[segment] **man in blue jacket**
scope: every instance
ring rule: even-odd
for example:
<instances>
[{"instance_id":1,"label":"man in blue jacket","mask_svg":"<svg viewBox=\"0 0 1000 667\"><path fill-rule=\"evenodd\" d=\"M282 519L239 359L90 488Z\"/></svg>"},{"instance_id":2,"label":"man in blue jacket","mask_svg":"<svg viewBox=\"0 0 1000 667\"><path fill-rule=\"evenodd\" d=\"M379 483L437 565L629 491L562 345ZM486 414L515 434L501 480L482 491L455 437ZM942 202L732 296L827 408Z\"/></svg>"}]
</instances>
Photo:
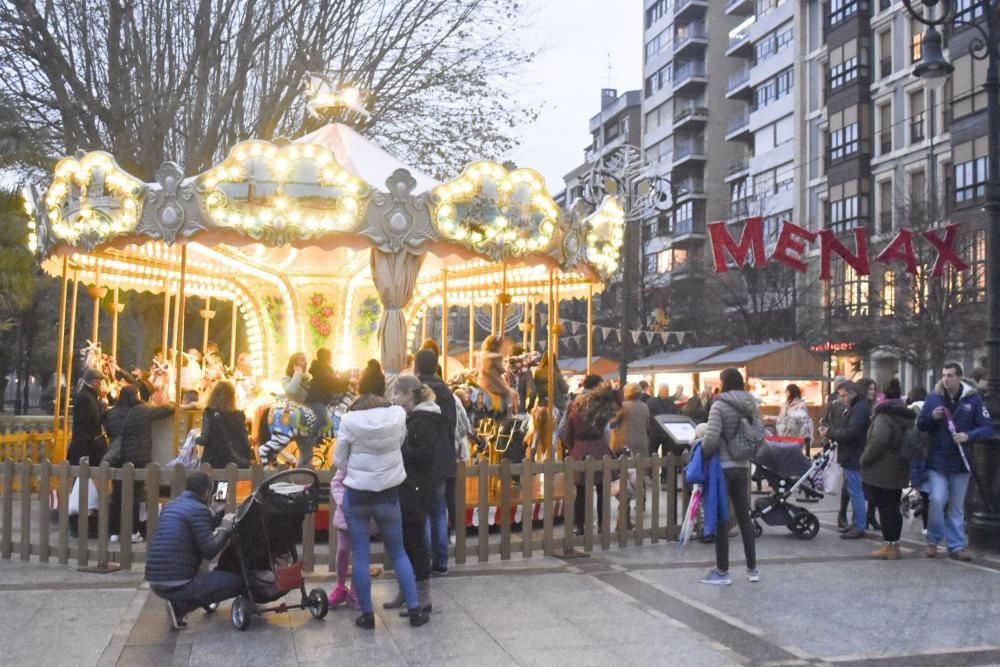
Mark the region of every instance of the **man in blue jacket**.
<instances>
[{"instance_id":1,"label":"man in blue jacket","mask_svg":"<svg viewBox=\"0 0 1000 667\"><path fill-rule=\"evenodd\" d=\"M917 421L917 429L931 433L932 439L926 464L930 497L927 536L927 557L934 558L943 538L951 558L967 562L973 558L966 549L967 540L964 528L964 502L970 476L969 458L961 447L971 441L992 436L990 416L977 389L962 381L962 368L958 363L950 362L943 367L941 383L928 395ZM947 504L947 520L944 512Z\"/></svg>"},{"instance_id":2,"label":"man in blue jacket","mask_svg":"<svg viewBox=\"0 0 1000 667\"><path fill-rule=\"evenodd\" d=\"M866 444L866 438L871 416L871 405L868 398L867 388L868 382L861 385L853 382L846 382L843 386L848 407L845 415L840 423L826 427L821 427L818 433L837 443L837 461L842 467L846 485L852 508L852 522L841 531L841 539L864 539L867 525L867 514L860 467L860 458Z\"/></svg>"},{"instance_id":3,"label":"man in blue jacket","mask_svg":"<svg viewBox=\"0 0 1000 667\"><path fill-rule=\"evenodd\" d=\"M233 530L234 514L223 516L220 527L214 530L215 516L209 507L213 486L211 479L203 472L194 472L188 476L185 490L180 496L166 504L161 513L147 555L145 575L153 592L165 600L170 620L174 630L186 627L184 616L198 607L205 607L236 596L242 591L242 579L237 575L219 570L200 571L202 562L213 559L221 552Z\"/></svg>"}]
</instances>

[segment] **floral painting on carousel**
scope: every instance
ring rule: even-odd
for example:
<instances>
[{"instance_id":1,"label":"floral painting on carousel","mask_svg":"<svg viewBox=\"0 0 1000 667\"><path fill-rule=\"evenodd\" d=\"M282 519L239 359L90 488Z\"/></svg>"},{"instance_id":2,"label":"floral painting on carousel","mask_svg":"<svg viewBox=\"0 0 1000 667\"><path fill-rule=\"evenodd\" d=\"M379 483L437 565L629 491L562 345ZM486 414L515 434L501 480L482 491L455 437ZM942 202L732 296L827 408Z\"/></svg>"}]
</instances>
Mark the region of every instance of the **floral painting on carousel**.
<instances>
[{"instance_id":1,"label":"floral painting on carousel","mask_svg":"<svg viewBox=\"0 0 1000 667\"><path fill-rule=\"evenodd\" d=\"M378 329L382 309L380 301L375 296L369 296L362 301L359 307L357 317L358 326L356 332L358 338L367 349L372 345Z\"/></svg>"},{"instance_id":2,"label":"floral painting on carousel","mask_svg":"<svg viewBox=\"0 0 1000 667\"><path fill-rule=\"evenodd\" d=\"M306 308L310 337L315 350L326 345L333 331L332 321L336 313L334 302L320 292L314 292L309 298Z\"/></svg>"}]
</instances>

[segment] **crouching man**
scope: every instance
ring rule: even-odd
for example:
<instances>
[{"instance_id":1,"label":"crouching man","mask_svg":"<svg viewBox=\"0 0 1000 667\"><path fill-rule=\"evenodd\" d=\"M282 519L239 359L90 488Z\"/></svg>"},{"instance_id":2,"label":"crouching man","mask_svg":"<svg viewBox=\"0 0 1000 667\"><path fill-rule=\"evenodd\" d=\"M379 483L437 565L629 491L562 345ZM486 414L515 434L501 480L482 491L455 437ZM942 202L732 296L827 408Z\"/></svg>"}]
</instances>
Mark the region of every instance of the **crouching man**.
<instances>
[{"instance_id":1,"label":"crouching man","mask_svg":"<svg viewBox=\"0 0 1000 667\"><path fill-rule=\"evenodd\" d=\"M147 555L145 577L154 593L166 601L169 618L174 629L186 628L185 615L198 607L206 607L236 596L241 592L242 582L238 575L218 570L201 572L202 562L214 559L226 544L233 529L234 514L222 516L220 527L213 530L213 526L219 523L209 505L213 490L212 480L203 472L194 472L187 477L186 489L180 496L166 504L161 513Z\"/></svg>"}]
</instances>

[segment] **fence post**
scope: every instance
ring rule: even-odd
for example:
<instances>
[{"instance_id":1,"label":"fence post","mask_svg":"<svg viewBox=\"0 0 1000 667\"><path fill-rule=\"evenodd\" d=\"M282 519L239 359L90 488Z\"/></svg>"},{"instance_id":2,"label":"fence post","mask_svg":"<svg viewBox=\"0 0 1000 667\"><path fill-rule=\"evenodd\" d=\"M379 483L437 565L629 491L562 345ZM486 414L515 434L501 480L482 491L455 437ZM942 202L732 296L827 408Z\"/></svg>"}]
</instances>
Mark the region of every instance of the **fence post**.
<instances>
[{"instance_id":1,"label":"fence post","mask_svg":"<svg viewBox=\"0 0 1000 667\"><path fill-rule=\"evenodd\" d=\"M554 514L555 510L554 501L555 485L558 467L554 460L545 460L542 465L543 503L542 507L543 517L543 554L547 557L552 557L554 550Z\"/></svg>"},{"instance_id":2,"label":"fence post","mask_svg":"<svg viewBox=\"0 0 1000 667\"><path fill-rule=\"evenodd\" d=\"M464 564L466 560L466 536L467 480L467 465L461 461L457 463L455 486L455 515L453 519L456 543L454 552L456 564Z\"/></svg>"},{"instance_id":3,"label":"fence post","mask_svg":"<svg viewBox=\"0 0 1000 667\"><path fill-rule=\"evenodd\" d=\"M182 464L178 463L173 466L171 473L171 499L177 498L185 489L186 483L186 470Z\"/></svg>"},{"instance_id":4,"label":"fence post","mask_svg":"<svg viewBox=\"0 0 1000 667\"><path fill-rule=\"evenodd\" d=\"M89 562L89 502L90 468L89 460L81 460L79 467L78 479L77 483L79 489L77 510L78 508L77 562L79 567L86 567Z\"/></svg>"},{"instance_id":5,"label":"fence post","mask_svg":"<svg viewBox=\"0 0 1000 667\"><path fill-rule=\"evenodd\" d=\"M109 536L109 493L110 467L107 462L102 462L97 471L97 480L96 484L98 496L98 542L97 559L99 568L107 565L109 558L108 540ZM127 539L131 540L131 534L128 534ZM124 536L119 533L120 540Z\"/></svg>"},{"instance_id":6,"label":"fence post","mask_svg":"<svg viewBox=\"0 0 1000 667\"><path fill-rule=\"evenodd\" d=\"M628 474L629 464L633 461L632 457L620 457L617 462L619 478L618 511L618 519L617 523L618 531L618 546L622 548L628 545L628 519L630 514L629 479Z\"/></svg>"},{"instance_id":7,"label":"fence post","mask_svg":"<svg viewBox=\"0 0 1000 667\"><path fill-rule=\"evenodd\" d=\"M485 461L481 461L477 464L478 482L478 511L479 515L478 538L478 554L479 562L487 562L489 554L489 508L488 485L488 466Z\"/></svg>"},{"instance_id":8,"label":"fence post","mask_svg":"<svg viewBox=\"0 0 1000 667\"><path fill-rule=\"evenodd\" d=\"M662 459L659 453L654 453L651 459L651 540L654 544L659 542L660 538L659 527L661 519L661 483Z\"/></svg>"},{"instance_id":9,"label":"fence post","mask_svg":"<svg viewBox=\"0 0 1000 667\"><path fill-rule=\"evenodd\" d=\"M522 558L530 558L532 554L533 520L533 483L532 458L529 453L521 463L521 488L522 496L521 500L522 510L521 532L522 542Z\"/></svg>"},{"instance_id":10,"label":"fence post","mask_svg":"<svg viewBox=\"0 0 1000 667\"><path fill-rule=\"evenodd\" d=\"M3 464L2 533L0 540L0 558L10 559L12 554L12 538L14 479L14 464L12 459L8 458Z\"/></svg>"},{"instance_id":11,"label":"fence post","mask_svg":"<svg viewBox=\"0 0 1000 667\"><path fill-rule=\"evenodd\" d=\"M135 466L131 463L126 463L119 471L121 490L121 498L119 534L120 554L120 566L125 569L131 569L133 558L133 547L131 537L133 533L138 531L138 526L133 526L134 505L140 500L135 497Z\"/></svg>"},{"instance_id":12,"label":"fence post","mask_svg":"<svg viewBox=\"0 0 1000 667\"><path fill-rule=\"evenodd\" d=\"M634 534L634 544L639 547L644 543L645 531L645 519L644 515L645 505L645 469L649 463L649 459L647 455L636 459L635 511Z\"/></svg>"},{"instance_id":13,"label":"fence post","mask_svg":"<svg viewBox=\"0 0 1000 667\"><path fill-rule=\"evenodd\" d=\"M31 479L32 463L25 459L20 465L21 492L20 497L21 502L20 523L21 536L19 554L22 561L30 561L31 547Z\"/></svg>"},{"instance_id":14,"label":"fence post","mask_svg":"<svg viewBox=\"0 0 1000 667\"><path fill-rule=\"evenodd\" d=\"M239 477L239 470L234 462L230 462L225 469L225 474L227 486L227 492L225 508L225 513L233 513L237 508L237 489Z\"/></svg>"},{"instance_id":15,"label":"fence post","mask_svg":"<svg viewBox=\"0 0 1000 667\"><path fill-rule=\"evenodd\" d=\"M253 464L250 469L251 473L250 477L251 483L251 493L255 492L262 483L264 478L264 472L263 467L259 464Z\"/></svg>"},{"instance_id":16,"label":"fence post","mask_svg":"<svg viewBox=\"0 0 1000 667\"><path fill-rule=\"evenodd\" d=\"M158 521L160 492L160 468L158 464L154 463L149 463L146 468L146 484L147 536L151 539L155 533Z\"/></svg>"},{"instance_id":17,"label":"fence post","mask_svg":"<svg viewBox=\"0 0 1000 667\"><path fill-rule=\"evenodd\" d=\"M575 484L574 473L574 468L579 465L586 465L582 462L577 462L573 459L568 457L563 460L564 471L563 476L563 492L564 542L564 553L572 552L577 541L574 532L577 522L575 516L575 500L577 488Z\"/></svg>"},{"instance_id":18,"label":"fence post","mask_svg":"<svg viewBox=\"0 0 1000 667\"><path fill-rule=\"evenodd\" d=\"M594 518L594 496L595 460L588 456L584 461L584 515L583 519L584 531L584 550L589 553L593 550L594 542L594 532L593 528Z\"/></svg>"},{"instance_id":19,"label":"fence post","mask_svg":"<svg viewBox=\"0 0 1000 667\"><path fill-rule=\"evenodd\" d=\"M49 501L52 470L48 459L42 461L40 466L38 494L39 500L39 560L43 563L48 563L50 559L50 506Z\"/></svg>"},{"instance_id":20,"label":"fence post","mask_svg":"<svg viewBox=\"0 0 1000 667\"><path fill-rule=\"evenodd\" d=\"M668 506L667 529L667 539L676 540L679 534L678 511L682 512L687 505L689 490L685 479L681 485L678 484L678 456L672 452L667 458ZM679 497L683 491L683 498Z\"/></svg>"},{"instance_id":21,"label":"fence post","mask_svg":"<svg viewBox=\"0 0 1000 667\"><path fill-rule=\"evenodd\" d=\"M500 554L501 560L509 560L511 556L511 512L512 508L511 497L511 487L512 481L511 472L511 463L508 459L501 462L500 471L501 485L499 506L501 539L500 544Z\"/></svg>"},{"instance_id":22,"label":"fence post","mask_svg":"<svg viewBox=\"0 0 1000 667\"><path fill-rule=\"evenodd\" d=\"M57 478L58 529L58 536L57 551L59 564L68 564L70 552L69 541L69 516L68 497L71 483L69 475L70 469L69 462L64 460L58 467L56 472Z\"/></svg>"},{"instance_id":23,"label":"fence post","mask_svg":"<svg viewBox=\"0 0 1000 667\"><path fill-rule=\"evenodd\" d=\"M601 468L603 491L601 500L602 508L601 527L601 546L602 550L608 550L610 547L610 492L613 460L606 454L602 459L601 464Z\"/></svg>"}]
</instances>

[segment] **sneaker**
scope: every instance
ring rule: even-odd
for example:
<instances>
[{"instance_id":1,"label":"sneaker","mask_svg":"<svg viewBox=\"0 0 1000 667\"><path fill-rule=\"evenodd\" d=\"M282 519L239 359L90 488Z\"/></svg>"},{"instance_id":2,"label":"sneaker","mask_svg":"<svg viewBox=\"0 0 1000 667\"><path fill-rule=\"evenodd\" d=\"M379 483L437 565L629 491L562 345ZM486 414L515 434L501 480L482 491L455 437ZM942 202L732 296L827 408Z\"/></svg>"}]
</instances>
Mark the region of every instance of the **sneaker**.
<instances>
[{"instance_id":1,"label":"sneaker","mask_svg":"<svg viewBox=\"0 0 1000 667\"><path fill-rule=\"evenodd\" d=\"M329 608L334 608L347 602L348 598L348 592L346 588L340 587L338 586L329 594L328 603Z\"/></svg>"},{"instance_id":2,"label":"sneaker","mask_svg":"<svg viewBox=\"0 0 1000 667\"><path fill-rule=\"evenodd\" d=\"M374 629L375 625L374 612L363 612L356 618L355 623L359 628L370 630Z\"/></svg>"},{"instance_id":3,"label":"sneaker","mask_svg":"<svg viewBox=\"0 0 1000 667\"><path fill-rule=\"evenodd\" d=\"M938 550L938 545L934 544L927 544L926 549L926 557L931 558L936 558Z\"/></svg>"},{"instance_id":4,"label":"sneaker","mask_svg":"<svg viewBox=\"0 0 1000 667\"><path fill-rule=\"evenodd\" d=\"M853 527L848 530L840 535L841 539L853 540L865 538L866 534L865 531L860 531Z\"/></svg>"},{"instance_id":5,"label":"sneaker","mask_svg":"<svg viewBox=\"0 0 1000 667\"><path fill-rule=\"evenodd\" d=\"M456 545L456 536L457 535L453 534L449 537L449 542L452 546Z\"/></svg>"},{"instance_id":6,"label":"sneaker","mask_svg":"<svg viewBox=\"0 0 1000 667\"><path fill-rule=\"evenodd\" d=\"M970 562L973 560L973 556L965 549L960 549L955 551L954 551L949 554L950 558L962 562Z\"/></svg>"},{"instance_id":7,"label":"sneaker","mask_svg":"<svg viewBox=\"0 0 1000 667\"><path fill-rule=\"evenodd\" d=\"M927 533L927 529L926 528L922 528L921 531L922 536L926 537Z\"/></svg>"},{"instance_id":8,"label":"sneaker","mask_svg":"<svg viewBox=\"0 0 1000 667\"><path fill-rule=\"evenodd\" d=\"M760 581L760 577L759 573L757 569L748 569L746 574L748 582L753 583L757 583Z\"/></svg>"},{"instance_id":9,"label":"sneaker","mask_svg":"<svg viewBox=\"0 0 1000 667\"><path fill-rule=\"evenodd\" d=\"M446 567L432 566L432 574L435 576L444 576L448 574L448 568Z\"/></svg>"},{"instance_id":10,"label":"sneaker","mask_svg":"<svg viewBox=\"0 0 1000 667\"><path fill-rule=\"evenodd\" d=\"M131 536L131 542L134 544L139 544L143 542L143 538L141 534L142 533L136 532Z\"/></svg>"},{"instance_id":11,"label":"sneaker","mask_svg":"<svg viewBox=\"0 0 1000 667\"><path fill-rule=\"evenodd\" d=\"M183 620L183 615L178 615L172 601L165 601L169 619L172 627L175 630L180 630L187 627L187 623Z\"/></svg>"},{"instance_id":12,"label":"sneaker","mask_svg":"<svg viewBox=\"0 0 1000 667\"><path fill-rule=\"evenodd\" d=\"M113 544L118 544L120 540L120 538L118 534L114 534L110 536L110 543Z\"/></svg>"},{"instance_id":13,"label":"sneaker","mask_svg":"<svg viewBox=\"0 0 1000 667\"><path fill-rule=\"evenodd\" d=\"M717 569L711 569L700 581L700 583L712 585L731 585L732 581L728 572L723 572Z\"/></svg>"}]
</instances>

